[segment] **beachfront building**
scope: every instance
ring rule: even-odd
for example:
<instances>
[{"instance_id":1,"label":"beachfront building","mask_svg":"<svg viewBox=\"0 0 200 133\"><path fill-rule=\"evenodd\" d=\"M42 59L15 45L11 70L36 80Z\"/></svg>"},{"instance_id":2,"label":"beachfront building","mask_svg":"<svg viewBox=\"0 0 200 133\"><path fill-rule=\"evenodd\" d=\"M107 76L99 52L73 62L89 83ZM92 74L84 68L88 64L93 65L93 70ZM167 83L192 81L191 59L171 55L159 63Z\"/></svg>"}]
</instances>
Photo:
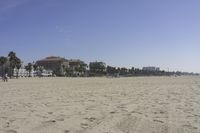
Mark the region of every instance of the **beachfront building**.
<instances>
[{"instance_id":1,"label":"beachfront building","mask_svg":"<svg viewBox=\"0 0 200 133\"><path fill-rule=\"evenodd\" d=\"M69 75L74 76L84 76L85 72L86 74L87 65L84 61L77 59L72 59L68 60L69 62Z\"/></svg>"},{"instance_id":2,"label":"beachfront building","mask_svg":"<svg viewBox=\"0 0 200 133\"><path fill-rule=\"evenodd\" d=\"M72 59L68 60L69 62L69 67L73 69L74 70L77 68L81 67L82 64L86 64L84 62L78 59Z\"/></svg>"},{"instance_id":3,"label":"beachfront building","mask_svg":"<svg viewBox=\"0 0 200 133\"><path fill-rule=\"evenodd\" d=\"M160 71L160 68L158 67L151 66L149 67L143 67L143 69L141 70L145 71L149 71L153 72Z\"/></svg>"},{"instance_id":4,"label":"beachfront building","mask_svg":"<svg viewBox=\"0 0 200 133\"><path fill-rule=\"evenodd\" d=\"M45 70L49 71L53 71L54 74L59 75L57 76L65 75L65 68L68 68L69 66L69 61L64 58L59 57L55 56L49 56L51 57L47 57L41 60L39 60L36 62L37 66L43 67Z\"/></svg>"},{"instance_id":5,"label":"beachfront building","mask_svg":"<svg viewBox=\"0 0 200 133\"><path fill-rule=\"evenodd\" d=\"M42 67L46 70L48 71L52 71L53 73L54 74L58 76L80 76L85 75L83 74L87 71L86 70L87 65L82 61L78 59L73 59L67 60L67 59L55 56L51 56L49 57L45 57L47 58L37 61L36 64L37 66Z\"/></svg>"}]
</instances>

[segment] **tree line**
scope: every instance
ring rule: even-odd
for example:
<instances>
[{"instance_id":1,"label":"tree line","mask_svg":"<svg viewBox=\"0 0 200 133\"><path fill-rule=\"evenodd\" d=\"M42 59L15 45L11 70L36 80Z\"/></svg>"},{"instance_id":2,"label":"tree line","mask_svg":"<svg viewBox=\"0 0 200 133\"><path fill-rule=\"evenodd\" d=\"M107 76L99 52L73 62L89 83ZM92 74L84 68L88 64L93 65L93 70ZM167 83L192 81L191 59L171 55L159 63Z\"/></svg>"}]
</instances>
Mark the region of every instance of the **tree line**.
<instances>
[{"instance_id":1,"label":"tree line","mask_svg":"<svg viewBox=\"0 0 200 133\"><path fill-rule=\"evenodd\" d=\"M84 63L79 65L79 66L72 69L72 68L62 66L62 70L66 74L57 76L74 76L72 75L75 71L76 72L80 74L79 76L108 76L115 77L122 76L126 77L133 76L169 76L173 75L177 76L186 75L199 75L196 73L192 73L182 72L176 71L178 72L168 72L163 70L161 71L148 71L137 68L131 67L133 68L119 67L114 67L109 65L105 66L107 65L103 62L90 62L89 65L85 64ZM15 52L11 51L7 56L8 57L2 56L0 56L0 62L1 72L0 74L3 75L6 73L11 77L12 75L13 77L14 69L16 69L19 71L22 65L22 62L20 58L18 57L17 56ZM33 70L42 73L44 69L43 67L39 66L37 66L37 64L33 62L34 63L28 63L25 67L26 71L29 72L29 76ZM17 76L18 78L18 73Z\"/></svg>"},{"instance_id":2,"label":"tree line","mask_svg":"<svg viewBox=\"0 0 200 133\"><path fill-rule=\"evenodd\" d=\"M5 75L3 74L8 73L9 76L11 77L13 75L14 71L15 68L20 69L22 65L22 62L20 58L16 56L16 53L12 51L6 56L8 57L2 56L0 56L0 63L1 71L1 75Z\"/></svg>"}]
</instances>

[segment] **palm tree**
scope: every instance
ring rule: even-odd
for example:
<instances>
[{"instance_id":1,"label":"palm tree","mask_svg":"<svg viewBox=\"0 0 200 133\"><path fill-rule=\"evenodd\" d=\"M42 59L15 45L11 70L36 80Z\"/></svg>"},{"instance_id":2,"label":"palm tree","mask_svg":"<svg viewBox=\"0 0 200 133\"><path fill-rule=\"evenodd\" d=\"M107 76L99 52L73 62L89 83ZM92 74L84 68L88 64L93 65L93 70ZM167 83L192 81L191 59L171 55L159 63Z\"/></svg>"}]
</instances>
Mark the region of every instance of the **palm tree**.
<instances>
[{"instance_id":1,"label":"palm tree","mask_svg":"<svg viewBox=\"0 0 200 133\"><path fill-rule=\"evenodd\" d=\"M12 76L14 71L14 67L15 68L19 69L21 66L21 62L20 58L17 57L15 52L11 51L10 53L9 51L8 58L9 56L10 69L9 68L10 72L10 76Z\"/></svg>"},{"instance_id":2,"label":"palm tree","mask_svg":"<svg viewBox=\"0 0 200 133\"><path fill-rule=\"evenodd\" d=\"M25 68L29 73L29 77L31 77L32 65L31 63L28 63L27 67L26 65Z\"/></svg>"},{"instance_id":3,"label":"palm tree","mask_svg":"<svg viewBox=\"0 0 200 133\"><path fill-rule=\"evenodd\" d=\"M12 51L11 52L10 51L8 55L9 59L9 60L13 60L16 56L16 53Z\"/></svg>"},{"instance_id":4,"label":"palm tree","mask_svg":"<svg viewBox=\"0 0 200 133\"><path fill-rule=\"evenodd\" d=\"M17 77L18 79L19 71L20 67L21 69L21 61L17 56L15 59L15 63L17 70Z\"/></svg>"},{"instance_id":5,"label":"palm tree","mask_svg":"<svg viewBox=\"0 0 200 133\"><path fill-rule=\"evenodd\" d=\"M38 70L38 65L36 64L33 65L33 69L34 71Z\"/></svg>"},{"instance_id":6,"label":"palm tree","mask_svg":"<svg viewBox=\"0 0 200 133\"><path fill-rule=\"evenodd\" d=\"M1 56L0 59L0 65L2 69L2 74L4 73L3 70L4 72L3 65L7 62L7 58L3 56Z\"/></svg>"},{"instance_id":7,"label":"palm tree","mask_svg":"<svg viewBox=\"0 0 200 133\"><path fill-rule=\"evenodd\" d=\"M8 58L9 56L10 68L10 76L14 75L13 74L14 69L16 66L15 62L16 60L16 53L12 51L10 53L9 51Z\"/></svg>"}]
</instances>

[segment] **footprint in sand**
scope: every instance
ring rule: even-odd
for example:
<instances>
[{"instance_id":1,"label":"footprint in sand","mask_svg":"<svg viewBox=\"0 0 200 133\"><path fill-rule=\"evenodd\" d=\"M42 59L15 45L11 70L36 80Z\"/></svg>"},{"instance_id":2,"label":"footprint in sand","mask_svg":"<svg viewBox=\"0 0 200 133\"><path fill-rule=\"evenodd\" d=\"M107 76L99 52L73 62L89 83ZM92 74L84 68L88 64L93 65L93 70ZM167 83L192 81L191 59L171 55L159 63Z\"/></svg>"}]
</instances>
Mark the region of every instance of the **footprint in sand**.
<instances>
[{"instance_id":1,"label":"footprint in sand","mask_svg":"<svg viewBox=\"0 0 200 133\"><path fill-rule=\"evenodd\" d=\"M81 127L85 129L89 127L90 126L86 123L81 123Z\"/></svg>"},{"instance_id":2,"label":"footprint in sand","mask_svg":"<svg viewBox=\"0 0 200 133\"><path fill-rule=\"evenodd\" d=\"M193 126L189 124L187 125L183 125L183 127L193 130L197 130L198 128Z\"/></svg>"},{"instance_id":3,"label":"footprint in sand","mask_svg":"<svg viewBox=\"0 0 200 133\"><path fill-rule=\"evenodd\" d=\"M55 120L51 120L49 121L45 122L47 123L55 123L57 121Z\"/></svg>"},{"instance_id":4,"label":"footprint in sand","mask_svg":"<svg viewBox=\"0 0 200 133\"><path fill-rule=\"evenodd\" d=\"M41 125L46 126L50 124L56 123L56 120L48 120L50 121L45 121L41 123L43 124Z\"/></svg>"},{"instance_id":5,"label":"footprint in sand","mask_svg":"<svg viewBox=\"0 0 200 133\"><path fill-rule=\"evenodd\" d=\"M51 126L55 124L56 124L56 120L48 120L50 121L45 121L41 122L38 126L34 127L33 130L37 131L41 130L46 127Z\"/></svg>"},{"instance_id":6,"label":"footprint in sand","mask_svg":"<svg viewBox=\"0 0 200 133\"><path fill-rule=\"evenodd\" d=\"M96 118L95 117L92 117L88 118L83 118L89 121L90 122L92 122L96 120Z\"/></svg>"},{"instance_id":7,"label":"footprint in sand","mask_svg":"<svg viewBox=\"0 0 200 133\"><path fill-rule=\"evenodd\" d=\"M69 133L70 131L69 130L65 130L64 133Z\"/></svg>"},{"instance_id":8,"label":"footprint in sand","mask_svg":"<svg viewBox=\"0 0 200 133\"><path fill-rule=\"evenodd\" d=\"M163 121L159 120L153 120L154 122L163 123L165 123Z\"/></svg>"},{"instance_id":9,"label":"footprint in sand","mask_svg":"<svg viewBox=\"0 0 200 133\"><path fill-rule=\"evenodd\" d=\"M9 130L5 133L17 133L17 131L15 130Z\"/></svg>"},{"instance_id":10,"label":"footprint in sand","mask_svg":"<svg viewBox=\"0 0 200 133\"><path fill-rule=\"evenodd\" d=\"M136 114L140 114L140 115L144 113L137 111L133 111L130 113Z\"/></svg>"},{"instance_id":11,"label":"footprint in sand","mask_svg":"<svg viewBox=\"0 0 200 133\"><path fill-rule=\"evenodd\" d=\"M164 111L160 111L160 114L166 114L166 112Z\"/></svg>"},{"instance_id":12,"label":"footprint in sand","mask_svg":"<svg viewBox=\"0 0 200 133\"><path fill-rule=\"evenodd\" d=\"M50 113L50 115L54 113L52 112L48 112L49 115Z\"/></svg>"},{"instance_id":13,"label":"footprint in sand","mask_svg":"<svg viewBox=\"0 0 200 133\"><path fill-rule=\"evenodd\" d=\"M64 121L66 119L62 118L60 118L55 120L59 121Z\"/></svg>"},{"instance_id":14,"label":"footprint in sand","mask_svg":"<svg viewBox=\"0 0 200 133\"><path fill-rule=\"evenodd\" d=\"M10 123L8 121L6 124L7 129L9 126L10 128Z\"/></svg>"},{"instance_id":15,"label":"footprint in sand","mask_svg":"<svg viewBox=\"0 0 200 133\"><path fill-rule=\"evenodd\" d=\"M110 114L115 114L116 112L115 111L111 111Z\"/></svg>"}]
</instances>

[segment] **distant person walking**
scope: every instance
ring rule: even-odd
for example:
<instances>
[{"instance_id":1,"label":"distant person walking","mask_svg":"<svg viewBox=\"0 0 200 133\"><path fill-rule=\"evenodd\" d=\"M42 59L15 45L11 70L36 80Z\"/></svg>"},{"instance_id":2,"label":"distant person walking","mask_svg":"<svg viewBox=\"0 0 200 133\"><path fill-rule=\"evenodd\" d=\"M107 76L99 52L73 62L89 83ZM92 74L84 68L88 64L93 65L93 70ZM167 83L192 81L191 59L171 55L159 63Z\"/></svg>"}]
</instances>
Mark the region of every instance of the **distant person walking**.
<instances>
[{"instance_id":1,"label":"distant person walking","mask_svg":"<svg viewBox=\"0 0 200 133\"><path fill-rule=\"evenodd\" d=\"M2 79L4 82L8 82L8 77L7 73L3 75Z\"/></svg>"},{"instance_id":2,"label":"distant person walking","mask_svg":"<svg viewBox=\"0 0 200 133\"><path fill-rule=\"evenodd\" d=\"M5 81L8 82L8 74L6 72L5 77Z\"/></svg>"}]
</instances>

